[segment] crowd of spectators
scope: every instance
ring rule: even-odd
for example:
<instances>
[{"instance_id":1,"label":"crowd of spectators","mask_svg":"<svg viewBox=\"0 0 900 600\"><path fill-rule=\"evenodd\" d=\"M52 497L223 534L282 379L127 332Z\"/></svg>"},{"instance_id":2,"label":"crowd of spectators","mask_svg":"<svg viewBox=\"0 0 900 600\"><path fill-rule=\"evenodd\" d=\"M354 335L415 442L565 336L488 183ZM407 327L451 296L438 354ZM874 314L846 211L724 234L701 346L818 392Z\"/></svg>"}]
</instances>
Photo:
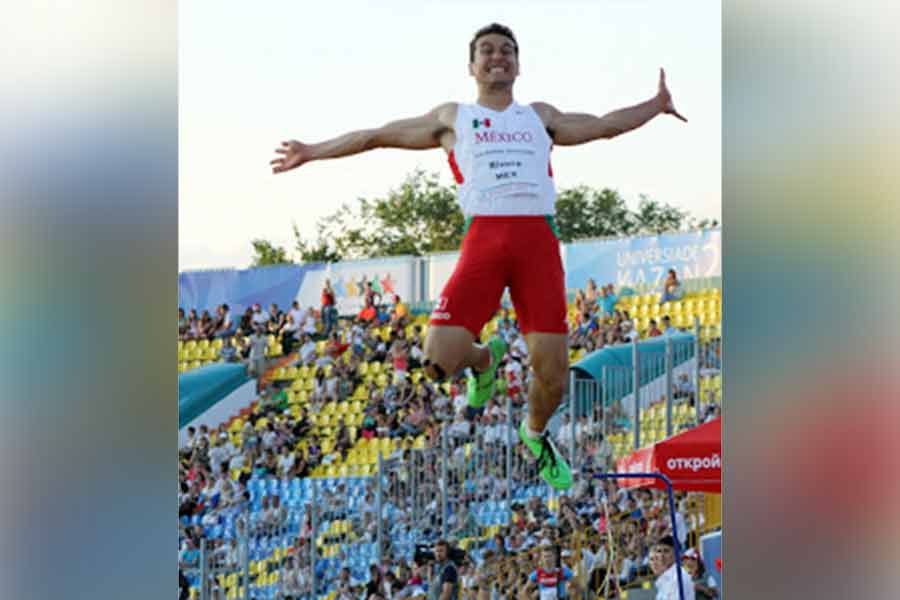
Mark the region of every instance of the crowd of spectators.
<instances>
[{"instance_id":1,"label":"crowd of spectators","mask_svg":"<svg viewBox=\"0 0 900 600\"><path fill-rule=\"evenodd\" d=\"M447 422L455 452L478 430L489 447L501 448L508 436L506 397L518 411L524 405L529 379L528 348L515 320L505 308L498 315L497 332L510 347L498 370L498 391L481 412L467 410L465 376L453 378L447 386L410 376L422 366L424 339L422 328L412 323L408 308L395 296L386 302L367 285L365 306L353 319L338 319L333 289L326 281L318 309L293 304L287 313L272 304L267 311L255 303L236 322L227 304L216 307L216 316L179 309L179 336L182 340L223 338L221 357L227 361L243 360L258 377L271 367L265 352L269 334L275 336L294 366L309 368L314 380L307 405L292 413L287 391L279 381L263 385L256 406L246 416L236 446L224 425L188 429L187 440L179 450L179 517L187 517L191 524L180 523L180 567L196 566L203 529L219 521L222 514L247 514L250 504L250 478L305 478L318 466L343 461L359 438L399 438L401 442L393 458L404 460L412 450L412 439L423 435L425 449L439 446L439 428ZM517 507L512 520L486 544L483 559L410 563L404 560L373 566L367 582L353 580L349 570L341 571L337 599L394 600L417 597L451 583L451 598L505 600L538 598L539 590L559 568L584 574L584 578L562 578L560 584L573 595L581 585L615 598L623 587L658 573L665 550L665 537L672 534L663 495L653 490L625 490L608 481L602 484L589 477L590 470L607 471L614 465L612 448L598 429L602 415L576 422L576 444L585 446L587 459L571 493L563 498L553 525L543 501ZM615 309L618 298L611 284L599 289L592 280L575 297L576 321L570 333L570 347L590 350L632 340L638 334L628 313ZM338 420L327 452L310 417L327 403L348 402L362 380L361 363L385 363L386 384L367 384L363 423L357 428ZM304 596L311 580L308 563L302 559L311 541L312 525L307 518L280 564L282 588L287 597ZM277 494L263 496L261 514L251 522L240 517L235 523L238 534L270 535L285 528L287 513ZM230 569L242 564L241 547L232 540L209 540L207 551ZM696 498L680 496L678 532L684 545L703 526L686 508ZM452 537L460 540L480 533L476 518L464 509L453 517ZM364 531L373 539L375 528L375 503L370 486L360 511ZM685 564L697 580L698 597L715 597L701 562ZM602 417L608 432L623 428L628 419L615 402ZM472 500L505 494L505 482L495 477ZM332 494L321 501L327 515L335 517L342 508L341 494ZM566 415L558 439L565 450L573 441ZM697 394L682 380L676 381L676 396ZM718 416L718 405L710 403L702 421ZM650 335L675 331L663 317L664 330L652 327ZM516 477L523 477L524 462L516 461ZM387 340L377 332L387 325L391 329Z\"/></svg>"},{"instance_id":2,"label":"crowd of spectators","mask_svg":"<svg viewBox=\"0 0 900 600\"><path fill-rule=\"evenodd\" d=\"M612 282L598 289L594 279L589 279L584 289L577 290L574 300L575 321L569 332L569 343L570 347L590 352L610 346L629 343L641 337L636 323L629 311L617 309L617 304L623 295L633 293L627 289L616 291ZM667 278L661 286L661 304L682 299L684 295L684 289L674 269L670 269ZM646 337L653 337L673 335L679 331L672 323L669 315L663 315L660 321L650 319Z\"/></svg>"}]
</instances>

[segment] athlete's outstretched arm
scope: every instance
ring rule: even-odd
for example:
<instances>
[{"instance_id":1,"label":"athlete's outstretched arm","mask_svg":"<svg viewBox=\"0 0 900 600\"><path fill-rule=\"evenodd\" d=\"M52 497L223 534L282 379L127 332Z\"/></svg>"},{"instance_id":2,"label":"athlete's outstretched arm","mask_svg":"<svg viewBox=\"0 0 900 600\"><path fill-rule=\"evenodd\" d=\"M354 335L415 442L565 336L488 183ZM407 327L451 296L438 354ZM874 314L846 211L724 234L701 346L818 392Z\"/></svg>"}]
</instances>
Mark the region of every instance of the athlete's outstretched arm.
<instances>
[{"instance_id":1,"label":"athlete's outstretched arm","mask_svg":"<svg viewBox=\"0 0 900 600\"><path fill-rule=\"evenodd\" d=\"M659 87L657 95L651 99L636 105L611 112L601 117L579 113L563 113L548 103L534 102L533 106L543 120L555 143L559 145L576 145L600 139L609 139L642 126L659 114L671 114L683 121L688 122L674 107L671 96L666 86L664 69L660 69Z\"/></svg>"},{"instance_id":2,"label":"athlete's outstretched arm","mask_svg":"<svg viewBox=\"0 0 900 600\"><path fill-rule=\"evenodd\" d=\"M353 155L377 148L429 149L439 147L441 135L449 129L448 123L452 123L455 116L456 103L448 103L437 107L426 114L419 117L394 121L379 128L355 131L318 144L305 144L295 140L282 142L282 146L274 151L282 156L269 161L274 173L281 173L295 168L310 161L336 158Z\"/></svg>"}]
</instances>

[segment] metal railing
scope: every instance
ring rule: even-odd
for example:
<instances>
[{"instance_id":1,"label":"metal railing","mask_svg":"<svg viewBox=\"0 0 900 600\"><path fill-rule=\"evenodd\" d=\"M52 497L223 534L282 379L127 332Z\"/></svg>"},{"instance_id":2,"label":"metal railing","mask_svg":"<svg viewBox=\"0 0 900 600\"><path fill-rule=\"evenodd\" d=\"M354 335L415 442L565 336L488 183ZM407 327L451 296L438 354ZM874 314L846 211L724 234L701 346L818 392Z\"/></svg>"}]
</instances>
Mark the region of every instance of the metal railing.
<instances>
[{"instance_id":1,"label":"metal railing","mask_svg":"<svg viewBox=\"0 0 900 600\"><path fill-rule=\"evenodd\" d=\"M197 551L185 553L182 570L196 587L199 599L298 598L318 600L334 589L342 569L347 568L353 581L366 581L370 564L399 559L413 560L416 546L444 538L468 548L481 548L492 530L510 523L517 505L547 506L550 522L556 522L561 494L543 483L531 454L518 440L517 428L526 412L506 397L472 424L444 422L435 445L419 449L399 449L389 456L379 453L377 474L370 477L281 479L252 479L248 482L249 502L205 516L200 537ZM600 380L577 378L573 370L565 399L547 427L572 466L577 486L587 471L605 473L613 471L616 456L677 433L679 424L684 427L701 422L707 404L721 394L721 339L700 339L698 326L691 341L666 340L664 352L642 352L636 343L632 349L632 367L604 366Z\"/></svg>"}]
</instances>

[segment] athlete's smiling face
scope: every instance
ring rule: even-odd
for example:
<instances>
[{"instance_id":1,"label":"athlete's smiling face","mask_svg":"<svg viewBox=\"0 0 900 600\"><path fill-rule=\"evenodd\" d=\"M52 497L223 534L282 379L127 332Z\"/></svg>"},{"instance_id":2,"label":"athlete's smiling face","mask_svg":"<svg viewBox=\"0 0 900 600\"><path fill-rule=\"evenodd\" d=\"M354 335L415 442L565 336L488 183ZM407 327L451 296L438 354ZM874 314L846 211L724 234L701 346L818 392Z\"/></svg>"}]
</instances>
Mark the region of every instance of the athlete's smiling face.
<instances>
[{"instance_id":1,"label":"athlete's smiling face","mask_svg":"<svg viewBox=\"0 0 900 600\"><path fill-rule=\"evenodd\" d=\"M491 33L481 36L476 42L473 62L469 66L470 73L478 83L493 84L512 84L519 73L518 57L515 43L509 38L501 34L495 33Z\"/></svg>"}]
</instances>

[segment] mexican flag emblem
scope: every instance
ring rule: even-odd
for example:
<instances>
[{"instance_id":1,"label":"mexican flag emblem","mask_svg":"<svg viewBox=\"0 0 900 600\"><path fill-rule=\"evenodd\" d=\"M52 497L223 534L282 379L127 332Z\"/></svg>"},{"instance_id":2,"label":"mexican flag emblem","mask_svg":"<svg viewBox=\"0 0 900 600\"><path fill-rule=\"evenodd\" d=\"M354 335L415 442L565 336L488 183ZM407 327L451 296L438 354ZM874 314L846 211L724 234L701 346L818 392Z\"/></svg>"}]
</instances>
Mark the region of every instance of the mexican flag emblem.
<instances>
[{"instance_id":1,"label":"mexican flag emblem","mask_svg":"<svg viewBox=\"0 0 900 600\"><path fill-rule=\"evenodd\" d=\"M473 122L473 129L477 129L481 126L488 128L491 126L491 122L489 118L486 118L482 120L474 119Z\"/></svg>"}]
</instances>

